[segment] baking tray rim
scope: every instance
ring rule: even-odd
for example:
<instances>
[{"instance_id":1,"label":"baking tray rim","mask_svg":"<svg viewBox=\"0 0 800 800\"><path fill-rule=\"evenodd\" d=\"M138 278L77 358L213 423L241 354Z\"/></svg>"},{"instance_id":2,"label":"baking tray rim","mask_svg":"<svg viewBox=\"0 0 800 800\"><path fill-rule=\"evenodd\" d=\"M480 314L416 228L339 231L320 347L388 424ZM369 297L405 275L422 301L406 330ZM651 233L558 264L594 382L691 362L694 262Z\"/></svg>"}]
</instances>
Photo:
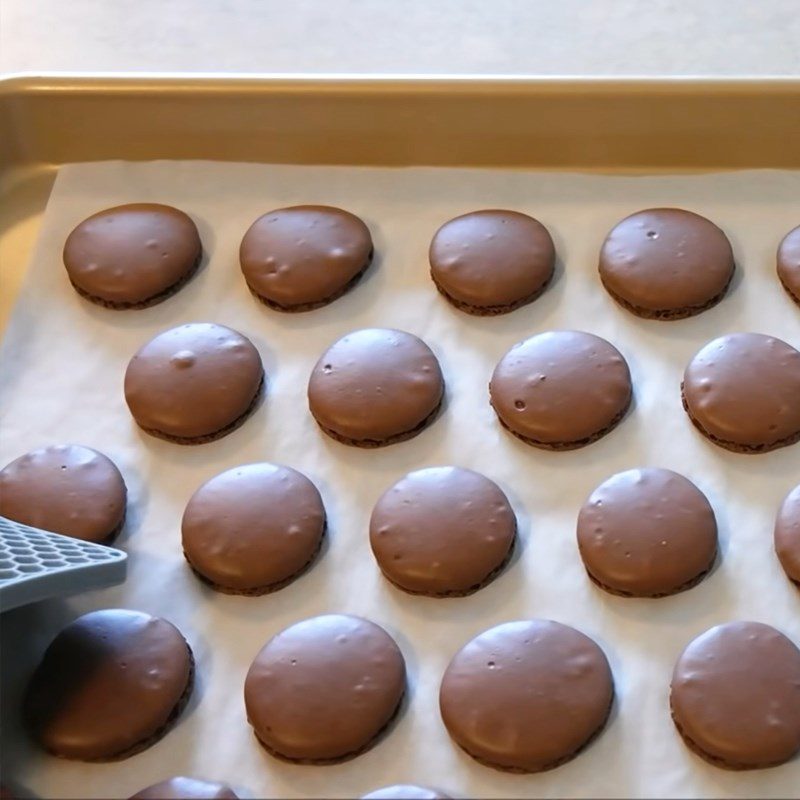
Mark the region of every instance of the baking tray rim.
<instances>
[{"instance_id":1,"label":"baking tray rim","mask_svg":"<svg viewBox=\"0 0 800 800\"><path fill-rule=\"evenodd\" d=\"M551 93L584 93L591 94L641 92L702 95L712 93L797 93L800 100L800 76L787 75L741 76L680 75L676 76L627 75L621 76L581 75L465 74L267 73L87 72L22 72L0 73L0 95L43 93L86 93L116 91L226 92L235 91L263 93L306 90L320 93L357 92L385 93L392 92L477 94L504 90L511 94Z\"/></svg>"}]
</instances>

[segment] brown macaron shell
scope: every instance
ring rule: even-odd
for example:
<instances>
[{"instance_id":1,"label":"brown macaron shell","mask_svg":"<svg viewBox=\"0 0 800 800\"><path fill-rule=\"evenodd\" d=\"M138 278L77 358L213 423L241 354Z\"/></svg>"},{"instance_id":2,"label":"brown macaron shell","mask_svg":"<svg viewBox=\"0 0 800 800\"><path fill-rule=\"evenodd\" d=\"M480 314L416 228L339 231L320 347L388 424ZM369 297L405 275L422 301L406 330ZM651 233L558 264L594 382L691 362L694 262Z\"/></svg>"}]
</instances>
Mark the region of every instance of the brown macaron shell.
<instances>
[{"instance_id":1,"label":"brown macaron shell","mask_svg":"<svg viewBox=\"0 0 800 800\"><path fill-rule=\"evenodd\" d=\"M295 624L273 637L257 655L247 675L244 692L248 720L260 742L271 754L286 760L304 763L335 763L357 756L373 745L397 713L405 690L405 661L395 642L382 628L362 618L347 615L331 614L308 619Z\"/></svg>"},{"instance_id":2,"label":"brown macaron shell","mask_svg":"<svg viewBox=\"0 0 800 800\"><path fill-rule=\"evenodd\" d=\"M763 453L800 441L800 352L780 339L756 333L736 333L715 339L704 346L694 357L686 368L681 389L684 408L695 426L709 439L723 448L739 453Z\"/></svg>"},{"instance_id":3,"label":"brown macaron shell","mask_svg":"<svg viewBox=\"0 0 800 800\"><path fill-rule=\"evenodd\" d=\"M473 471L457 467L434 467L411 472L386 491L374 507L370 522L370 543L377 562L388 580L406 592L440 597L470 594L485 585L498 573L512 552L516 531L516 518L506 496L494 482Z\"/></svg>"},{"instance_id":4,"label":"brown macaron shell","mask_svg":"<svg viewBox=\"0 0 800 800\"><path fill-rule=\"evenodd\" d=\"M259 353L249 339L232 329L211 323L190 323L162 332L145 344L132 358L125 373L124 388L126 401L137 424L148 433L181 444L199 444L220 438L238 427L254 409L260 396L264 380L264 372Z\"/></svg>"},{"instance_id":5,"label":"brown macaron shell","mask_svg":"<svg viewBox=\"0 0 800 800\"><path fill-rule=\"evenodd\" d=\"M774 532L774 544L776 553L783 568L789 578L800 587L800 485L797 485L785 498L779 510L776 520Z\"/></svg>"},{"instance_id":6,"label":"brown macaron shell","mask_svg":"<svg viewBox=\"0 0 800 800\"><path fill-rule=\"evenodd\" d=\"M136 793L128 800L239 800L237 796L230 787L225 784L184 777L173 777L148 787Z\"/></svg>"},{"instance_id":7,"label":"brown macaron shell","mask_svg":"<svg viewBox=\"0 0 800 800\"><path fill-rule=\"evenodd\" d=\"M553 276L555 261L555 250L552 239L546 228L534 218L516 211L491 209L472 212L455 218L442 225L434 236L429 249L431 276L439 291L457 308L476 315L490 315L506 313L534 300L542 293Z\"/></svg>"},{"instance_id":8,"label":"brown macaron shell","mask_svg":"<svg viewBox=\"0 0 800 800\"><path fill-rule=\"evenodd\" d=\"M599 267L601 281L611 296L627 309L641 317L666 320L686 318L701 312L719 302L726 293L735 269L732 247L723 231L707 219L689 211L673 208L656 208L638 212L622 220L608 235L601 249Z\"/></svg>"},{"instance_id":9,"label":"brown macaron shell","mask_svg":"<svg viewBox=\"0 0 800 800\"><path fill-rule=\"evenodd\" d=\"M20 523L90 542L107 542L113 539L121 529L125 518L127 490L122 475L110 459L98 451L79 445L55 445L32 451L16 459L0 471L0 515Z\"/></svg>"},{"instance_id":10,"label":"brown macaron shell","mask_svg":"<svg viewBox=\"0 0 800 800\"><path fill-rule=\"evenodd\" d=\"M610 593L633 597L664 597L692 587L711 569L717 553L717 526L713 510L704 494L685 477L666 469L647 468L630 470L614 475L595 489L579 512L577 530L579 550L588 574L594 582Z\"/></svg>"},{"instance_id":11,"label":"brown macaron shell","mask_svg":"<svg viewBox=\"0 0 800 800\"><path fill-rule=\"evenodd\" d=\"M740 770L770 767L786 762L800 751L800 649L784 635L770 626L758 622L736 621L714 627L693 640L682 653L675 666L672 679L670 701L673 721L689 748L716 766Z\"/></svg>"},{"instance_id":12,"label":"brown macaron shell","mask_svg":"<svg viewBox=\"0 0 800 800\"><path fill-rule=\"evenodd\" d=\"M361 800L450 800L449 796L433 789L407 784L398 784L375 790L367 794L362 796Z\"/></svg>"},{"instance_id":13,"label":"brown macaron shell","mask_svg":"<svg viewBox=\"0 0 800 800\"><path fill-rule=\"evenodd\" d=\"M411 438L423 430L436 417L444 392L444 382L439 364L434 354L422 340L407 332L389 329L363 329L349 333L331 346L321 357L312 371L308 386L309 409L324 432L341 443L362 447L379 447Z\"/></svg>"},{"instance_id":14,"label":"brown macaron shell","mask_svg":"<svg viewBox=\"0 0 800 800\"><path fill-rule=\"evenodd\" d=\"M795 302L800 306L800 225L786 235L779 246L777 254L777 273L783 286Z\"/></svg>"},{"instance_id":15,"label":"brown macaron shell","mask_svg":"<svg viewBox=\"0 0 800 800\"><path fill-rule=\"evenodd\" d=\"M471 641L454 656L444 675L440 690L440 709L444 723L450 735L461 748L484 765L511 772L538 772L556 767L577 755L602 729L609 715L614 693L612 674L604 652L588 637L567 625L545 620L529 620L506 623L487 630Z\"/></svg>"},{"instance_id":16,"label":"brown macaron shell","mask_svg":"<svg viewBox=\"0 0 800 800\"><path fill-rule=\"evenodd\" d=\"M240 265L249 287L264 303L280 311L305 311L325 305L345 293L360 277L370 264L373 252L373 245L369 229L360 218L344 210L327 206L304 205L273 210L256 220L246 233L240 245Z\"/></svg>"},{"instance_id":17,"label":"brown macaron shell","mask_svg":"<svg viewBox=\"0 0 800 800\"><path fill-rule=\"evenodd\" d=\"M92 612L79 617L57 635L46 651L30 682L25 700L25 715L36 738L47 751L61 757L84 761L104 761L125 758L148 747L166 733L187 701L191 690L194 670L192 654L186 641L171 623L141 612L113 609Z\"/></svg>"},{"instance_id":18,"label":"brown macaron shell","mask_svg":"<svg viewBox=\"0 0 800 800\"><path fill-rule=\"evenodd\" d=\"M264 463L256 463L233 468L210 479L195 492L185 510L182 522L182 540L185 557L194 570L217 590L235 594L262 594L282 587L304 571L319 550L325 528L325 510L318 490L306 476L288 467Z\"/></svg>"},{"instance_id":19,"label":"brown macaron shell","mask_svg":"<svg viewBox=\"0 0 800 800\"><path fill-rule=\"evenodd\" d=\"M630 373L627 363L618 350L605 340L592 334L578 331L551 331L536 335L515 345L507 352L496 366L489 385L491 403L501 423L513 434L527 443L544 449L569 450L590 444L612 430L621 420L630 405L632 390Z\"/></svg>"},{"instance_id":20,"label":"brown macaron shell","mask_svg":"<svg viewBox=\"0 0 800 800\"><path fill-rule=\"evenodd\" d=\"M71 283L82 296L107 307L120 309L148 307L167 298L192 276L200 262L202 247L196 225L187 214L170 206L151 203L138 203L114 207L96 213L79 224L70 234L64 246L63 259Z\"/></svg>"}]
</instances>

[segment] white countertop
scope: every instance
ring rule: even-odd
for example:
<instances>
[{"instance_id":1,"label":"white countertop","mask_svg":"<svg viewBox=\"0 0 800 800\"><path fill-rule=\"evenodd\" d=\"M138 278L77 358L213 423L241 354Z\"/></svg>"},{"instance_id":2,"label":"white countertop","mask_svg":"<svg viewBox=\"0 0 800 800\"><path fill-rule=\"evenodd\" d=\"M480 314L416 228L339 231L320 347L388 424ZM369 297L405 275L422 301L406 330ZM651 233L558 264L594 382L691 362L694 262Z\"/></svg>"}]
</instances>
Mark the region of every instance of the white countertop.
<instances>
[{"instance_id":1,"label":"white countertop","mask_svg":"<svg viewBox=\"0 0 800 800\"><path fill-rule=\"evenodd\" d=\"M0 0L0 72L99 71L377 73L444 73L646 75L751 75L800 74L800 0L68 0Z\"/></svg>"}]
</instances>

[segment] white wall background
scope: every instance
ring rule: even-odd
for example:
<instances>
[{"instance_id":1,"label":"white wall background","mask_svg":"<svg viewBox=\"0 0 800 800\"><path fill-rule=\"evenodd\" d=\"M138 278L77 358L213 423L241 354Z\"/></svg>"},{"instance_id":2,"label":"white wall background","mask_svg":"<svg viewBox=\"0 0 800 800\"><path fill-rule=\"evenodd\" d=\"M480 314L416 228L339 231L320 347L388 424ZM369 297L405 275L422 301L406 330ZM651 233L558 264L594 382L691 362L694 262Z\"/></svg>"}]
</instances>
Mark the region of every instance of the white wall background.
<instances>
[{"instance_id":1,"label":"white wall background","mask_svg":"<svg viewBox=\"0 0 800 800\"><path fill-rule=\"evenodd\" d=\"M800 0L0 0L0 72L65 70L70 71L161 71L462 73L601 74L800 74Z\"/></svg>"}]
</instances>

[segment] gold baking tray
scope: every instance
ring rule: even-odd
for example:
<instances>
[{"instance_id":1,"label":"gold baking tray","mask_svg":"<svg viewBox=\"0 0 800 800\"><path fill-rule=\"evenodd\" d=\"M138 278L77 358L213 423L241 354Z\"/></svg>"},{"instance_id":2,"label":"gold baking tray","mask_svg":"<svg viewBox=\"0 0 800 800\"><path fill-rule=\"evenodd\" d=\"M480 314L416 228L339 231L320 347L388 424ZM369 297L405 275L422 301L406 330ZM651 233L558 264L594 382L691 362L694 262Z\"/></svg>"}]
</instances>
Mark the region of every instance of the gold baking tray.
<instances>
[{"instance_id":1,"label":"gold baking tray","mask_svg":"<svg viewBox=\"0 0 800 800\"><path fill-rule=\"evenodd\" d=\"M0 331L5 326L19 286L58 165L70 162L112 159L204 159L309 164L460 166L618 172L678 172L756 168L800 169L800 78L650 79L482 77L322 77L119 76L63 75L53 76L11 76L0 81Z\"/></svg>"}]
</instances>

